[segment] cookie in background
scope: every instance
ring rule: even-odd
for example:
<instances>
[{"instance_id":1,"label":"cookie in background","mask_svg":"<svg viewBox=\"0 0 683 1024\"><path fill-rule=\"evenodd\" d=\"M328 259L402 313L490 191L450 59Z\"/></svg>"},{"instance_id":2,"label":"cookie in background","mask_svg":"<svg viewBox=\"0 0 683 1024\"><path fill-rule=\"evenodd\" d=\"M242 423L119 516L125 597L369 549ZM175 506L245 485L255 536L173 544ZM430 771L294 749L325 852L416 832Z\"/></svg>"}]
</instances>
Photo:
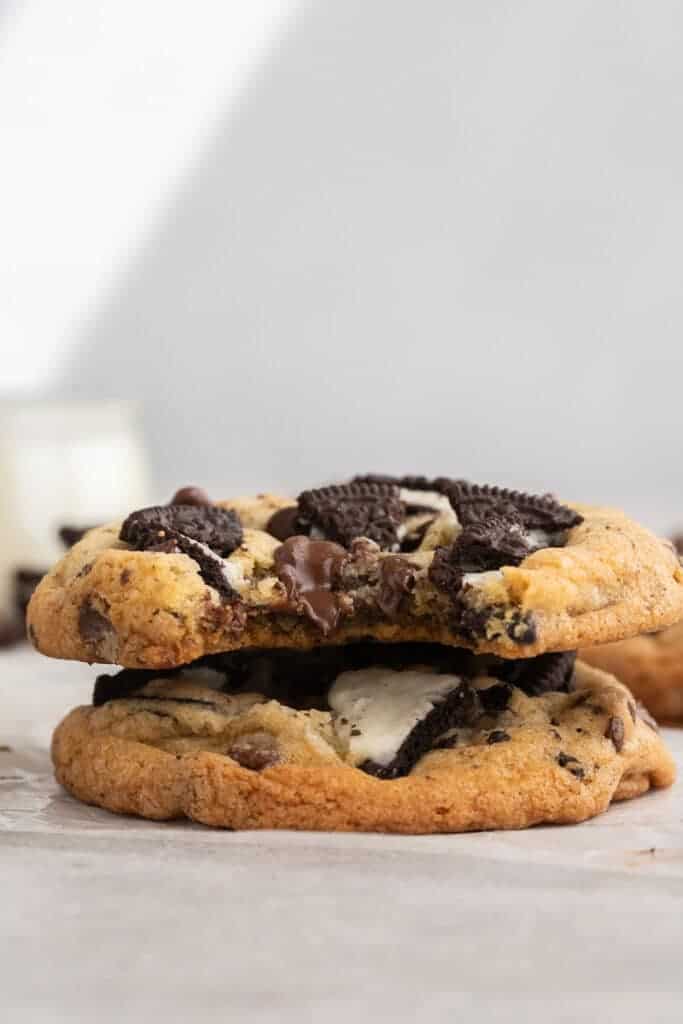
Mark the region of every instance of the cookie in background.
<instances>
[{"instance_id":1,"label":"cookie in background","mask_svg":"<svg viewBox=\"0 0 683 1024\"><path fill-rule=\"evenodd\" d=\"M664 724L683 725L683 620L671 627L621 641L587 649L581 651L581 658L587 663L616 675L630 688L636 698L643 703L657 720ZM683 534L679 533L671 538L679 557L683 556Z\"/></svg>"},{"instance_id":2,"label":"cookie in background","mask_svg":"<svg viewBox=\"0 0 683 1024\"><path fill-rule=\"evenodd\" d=\"M18 643L25 635L24 615L31 594L46 571L90 524L101 523L147 500L149 493L145 451L137 426L136 406L126 401L81 402L11 401L0 403L0 476L2 480L2 500L0 504L0 647Z\"/></svg>"}]
</instances>

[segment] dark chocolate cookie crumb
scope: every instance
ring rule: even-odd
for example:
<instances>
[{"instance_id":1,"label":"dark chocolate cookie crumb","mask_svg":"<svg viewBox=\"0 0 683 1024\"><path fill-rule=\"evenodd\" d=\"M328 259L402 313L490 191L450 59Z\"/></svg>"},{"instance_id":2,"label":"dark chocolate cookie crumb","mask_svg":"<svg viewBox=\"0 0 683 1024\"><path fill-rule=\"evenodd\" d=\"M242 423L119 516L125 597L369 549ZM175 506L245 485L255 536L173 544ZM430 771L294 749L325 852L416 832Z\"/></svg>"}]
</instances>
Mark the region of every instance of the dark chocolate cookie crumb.
<instances>
[{"instance_id":1,"label":"dark chocolate cookie crumb","mask_svg":"<svg viewBox=\"0 0 683 1024\"><path fill-rule=\"evenodd\" d=\"M500 683L477 691L483 709L486 714L498 714L506 709L510 701L512 694L512 686L506 683Z\"/></svg>"},{"instance_id":2,"label":"dark chocolate cookie crumb","mask_svg":"<svg viewBox=\"0 0 683 1024\"><path fill-rule=\"evenodd\" d=\"M193 541L208 546L220 557L228 557L243 541L242 529L237 513L215 506L171 505L147 508L131 513L121 527L120 538L138 550L147 550L154 547L177 534L181 534Z\"/></svg>"},{"instance_id":3,"label":"dark chocolate cookie crumb","mask_svg":"<svg viewBox=\"0 0 683 1024\"><path fill-rule=\"evenodd\" d=\"M391 762L384 766L372 761L363 762L359 767L364 771L383 779L394 779L407 775L421 757L434 748L434 744L438 737L454 728L471 724L478 710L478 704L475 692L467 683L461 683L441 701L417 724L403 742Z\"/></svg>"},{"instance_id":4,"label":"dark chocolate cookie crumb","mask_svg":"<svg viewBox=\"0 0 683 1024\"><path fill-rule=\"evenodd\" d=\"M605 734L606 738L611 740L617 752L621 751L624 744L625 734L624 723L622 718L618 716L612 716L609 720Z\"/></svg>"},{"instance_id":5,"label":"dark chocolate cookie crumb","mask_svg":"<svg viewBox=\"0 0 683 1024\"><path fill-rule=\"evenodd\" d=\"M358 482L305 491L299 496L298 503L299 510L297 523L301 533L309 533L314 529L319 530L326 539L348 547L356 537L366 537L374 541L384 550L395 551L400 548L398 530L404 518L404 510L399 497L398 488L390 484Z\"/></svg>"},{"instance_id":6,"label":"dark chocolate cookie crumb","mask_svg":"<svg viewBox=\"0 0 683 1024\"><path fill-rule=\"evenodd\" d=\"M491 745L502 742L510 741L511 739L510 735L503 730L493 730L488 736L486 741L488 745Z\"/></svg>"}]
</instances>

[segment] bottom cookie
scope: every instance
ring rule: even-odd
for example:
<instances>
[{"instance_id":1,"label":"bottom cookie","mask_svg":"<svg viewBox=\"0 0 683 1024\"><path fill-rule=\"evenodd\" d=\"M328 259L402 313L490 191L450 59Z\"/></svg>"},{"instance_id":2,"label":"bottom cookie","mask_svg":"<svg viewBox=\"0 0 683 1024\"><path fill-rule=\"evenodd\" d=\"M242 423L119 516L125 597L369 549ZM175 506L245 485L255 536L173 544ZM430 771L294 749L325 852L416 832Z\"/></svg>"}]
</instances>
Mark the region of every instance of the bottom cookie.
<instances>
[{"instance_id":1,"label":"bottom cookie","mask_svg":"<svg viewBox=\"0 0 683 1024\"><path fill-rule=\"evenodd\" d=\"M375 644L364 664L357 651L348 667L349 650L316 652L270 662L267 652L188 668L170 676L126 671L97 681L93 706L76 708L55 730L52 753L58 780L77 798L116 812L156 819L189 818L209 825L237 829L291 829L425 833L524 828L535 824L580 822L606 810L611 801L631 798L674 782L675 766L650 717L615 678L561 654L512 663L415 645L384 652Z\"/></svg>"},{"instance_id":2,"label":"bottom cookie","mask_svg":"<svg viewBox=\"0 0 683 1024\"><path fill-rule=\"evenodd\" d=\"M581 656L588 663L618 676L659 721L680 724L683 720L683 621L665 630L582 651Z\"/></svg>"}]
</instances>

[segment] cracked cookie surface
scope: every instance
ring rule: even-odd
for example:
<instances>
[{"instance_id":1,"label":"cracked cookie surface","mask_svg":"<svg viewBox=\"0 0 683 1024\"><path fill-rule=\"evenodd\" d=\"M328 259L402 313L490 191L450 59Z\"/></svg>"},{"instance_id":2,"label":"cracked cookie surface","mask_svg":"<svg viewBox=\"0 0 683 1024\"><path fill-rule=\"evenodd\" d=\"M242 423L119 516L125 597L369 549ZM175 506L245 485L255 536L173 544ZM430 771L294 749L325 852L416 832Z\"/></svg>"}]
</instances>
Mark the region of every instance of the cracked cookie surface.
<instances>
[{"instance_id":1,"label":"cracked cookie surface","mask_svg":"<svg viewBox=\"0 0 683 1024\"><path fill-rule=\"evenodd\" d=\"M266 495L217 503L232 514L228 545L221 546L201 519L202 505L194 505L191 514L175 516L173 529L149 550L137 550L121 538L121 523L90 530L40 583L28 610L29 635L37 649L49 656L143 668L174 667L214 652L260 647L308 648L369 638L384 642L429 641L515 658L603 643L668 626L683 616L683 569L670 546L616 510L562 505L551 498L439 479L368 477L344 485L305 492L298 501Z\"/></svg>"},{"instance_id":2,"label":"cracked cookie surface","mask_svg":"<svg viewBox=\"0 0 683 1024\"><path fill-rule=\"evenodd\" d=\"M52 754L58 780L78 799L118 812L156 819L188 818L210 825L231 828L280 828L418 833L466 831L582 821L606 810L611 801L636 797L652 787L670 786L675 776L673 761L648 717L638 710L628 690L612 677L578 662L566 688L532 696L517 686L481 674L473 677L433 675L421 722L459 685L469 688L473 698L435 732L403 767L401 777L377 777L364 759L369 748L381 758L387 732L378 731L367 702L368 678L358 678L336 711L334 690L343 676L333 684L327 709L293 707L255 691L221 692L206 669L168 679L144 677L135 693L118 697L100 692L103 704L74 709L54 732ZM407 719L401 727L414 735L420 724ZM395 757L394 748L403 734L400 728L386 756ZM399 692L393 692L392 709L400 708ZM365 695L365 703L354 704L358 691ZM381 702L377 687L370 692Z\"/></svg>"}]
</instances>

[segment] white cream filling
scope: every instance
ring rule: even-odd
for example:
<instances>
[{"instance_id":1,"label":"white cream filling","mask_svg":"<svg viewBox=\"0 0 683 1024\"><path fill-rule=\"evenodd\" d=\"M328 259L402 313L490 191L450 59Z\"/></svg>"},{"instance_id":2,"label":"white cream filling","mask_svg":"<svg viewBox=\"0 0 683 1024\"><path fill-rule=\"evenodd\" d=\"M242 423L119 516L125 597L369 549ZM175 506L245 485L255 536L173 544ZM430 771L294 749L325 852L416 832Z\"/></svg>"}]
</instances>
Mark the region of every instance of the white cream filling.
<instances>
[{"instance_id":1,"label":"white cream filling","mask_svg":"<svg viewBox=\"0 0 683 1024\"><path fill-rule=\"evenodd\" d=\"M335 715L335 727L338 734L348 745L351 760L357 764L369 759L383 766L389 764L412 729L462 681L458 675L439 674L425 666L400 671L379 667L346 672L339 675L329 691L328 700Z\"/></svg>"},{"instance_id":2,"label":"white cream filling","mask_svg":"<svg viewBox=\"0 0 683 1024\"><path fill-rule=\"evenodd\" d=\"M457 516L447 496L436 492L411 490L406 488L401 488L399 495L401 501L405 504L414 507L424 508L426 512L431 511L443 516L457 524Z\"/></svg>"}]
</instances>

